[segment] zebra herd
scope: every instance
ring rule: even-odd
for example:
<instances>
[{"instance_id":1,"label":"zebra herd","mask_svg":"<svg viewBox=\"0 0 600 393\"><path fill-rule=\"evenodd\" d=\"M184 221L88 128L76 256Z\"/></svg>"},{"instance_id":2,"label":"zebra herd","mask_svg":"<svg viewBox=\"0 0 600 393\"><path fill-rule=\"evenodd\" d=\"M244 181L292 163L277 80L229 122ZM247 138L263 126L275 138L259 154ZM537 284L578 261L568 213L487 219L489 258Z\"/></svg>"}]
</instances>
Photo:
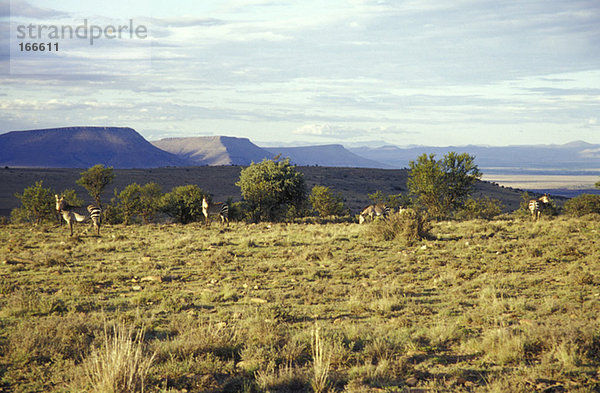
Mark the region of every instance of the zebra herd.
<instances>
[{"instance_id":1,"label":"zebra herd","mask_svg":"<svg viewBox=\"0 0 600 393\"><path fill-rule=\"evenodd\" d=\"M100 236L100 231L102 211L101 207L91 204L86 207L87 213L78 207L70 205L66 202L65 197L55 194L56 204L56 212L69 224L71 237L74 234L73 227L76 222L87 222L91 220L98 236ZM227 203L220 202L216 203L211 203L203 196L202 207L202 212L206 220L206 225L210 225L209 217L212 215L217 215L221 218L222 224L229 223L228 215L229 211Z\"/></svg>"},{"instance_id":2,"label":"zebra herd","mask_svg":"<svg viewBox=\"0 0 600 393\"><path fill-rule=\"evenodd\" d=\"M86 207L88 214L76 211L77 207L69 205L65 200L64 196L55 195L56 201L56 210L69 225L71 237L73 234L73 225L77 222L85 222L91 220L98 236L100 235L100 230L102 210L101 207L91 204ZM210 225L210 216L219 216L221 220L221 224L229 223L229 208L227 203L222 202L210 203L204 195L202 203L202 212L205 218L205 225ZM386 218L390 213L390 208L384 204L372 204L363 209L359 215L359 224L362 224L368 220L373 221L376 217ZM535 199L531 199L528 204L528 208L534 221L538 220L543 210L550 206L550 200L547 194ZM399 212L407 210L400 207Z\"/></svg>"}]
</instances>

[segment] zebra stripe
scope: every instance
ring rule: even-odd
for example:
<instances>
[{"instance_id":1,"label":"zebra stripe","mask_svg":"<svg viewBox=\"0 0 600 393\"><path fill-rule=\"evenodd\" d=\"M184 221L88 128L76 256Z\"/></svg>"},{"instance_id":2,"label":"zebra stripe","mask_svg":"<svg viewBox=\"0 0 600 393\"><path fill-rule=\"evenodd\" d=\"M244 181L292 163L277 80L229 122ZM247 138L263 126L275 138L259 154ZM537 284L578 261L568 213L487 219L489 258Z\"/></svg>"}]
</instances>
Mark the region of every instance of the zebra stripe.
<instances>
[{"instance_id":1,"label":"zebra stripe","mask_svg":"<svg viewBox=\"0 0 600 393\"><path fill-rule=\"evenodd\" d=\"M228 219L228 215L229 209L227 204L223 202L214 203L208 202L207 197L203 197L202 208L202 212L206 219L206 223L207 227L210 223L209 218L212 215L218 215L221 219L222 224L227 223L227 227L229 222Z\"/></svg>"},{"instance_id":2,"label":"zebra stripe","mask_svg":"<svg viewBox=\"0 0 600 393\"><path fill-rule=\"evenodd\" d=\"M390 212L390 208L383 204L374 204L368 206L362 210L359 216L359 223L361 224L365 222L368 217L372 222L376 216L380 216L384 217L388 216Z\"/></svg>"},{"instance_id":3,"label":"zebra stripe","mask_svg":"<svg viewBox=\"0 0 600 393\"><path fill-rule=\"evenodd\" d=\"M91 219L94 226L96 229L98 237L100 234L101 214L102 212L101 208L91 204L87 206L88 214L81 214L75 211L76 207L70 205L65 201L64 196L55 195L56 201L56 209L57 211L69 225L70 229L70 235L73 236L73 225L77 222L85 222Z\"/></svg>"},{"instance_id":4,"label":"zebra stripe","mask_svg":"<svg viewBox=\"0 0 600 393\"><path fill-rule=\"evenodd\" d=\"M528 206L529 210L532 216L532 220L537 221L540 217L543 210L549 205L550 201L548 195L544 193L544 195L536 199L530 199Z\"/></svg>"}]
</instances>

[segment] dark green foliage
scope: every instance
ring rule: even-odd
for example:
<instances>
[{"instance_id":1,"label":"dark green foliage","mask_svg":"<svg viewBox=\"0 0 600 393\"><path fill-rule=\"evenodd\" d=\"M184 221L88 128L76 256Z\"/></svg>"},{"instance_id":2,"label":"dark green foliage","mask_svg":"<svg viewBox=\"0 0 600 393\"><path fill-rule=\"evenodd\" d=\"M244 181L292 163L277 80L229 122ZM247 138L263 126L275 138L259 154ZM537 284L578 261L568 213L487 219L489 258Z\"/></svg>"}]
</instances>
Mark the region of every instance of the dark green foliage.
<instances>
[{"instance_id":1,"label":"dark green foliage","mask_svg":"<svg viewBox=\"0 0 600 393\"><path fill-rule=\"evenodd\" d=\"M306 191L303 173L296 170L295 166L291 165L288 159L278 161L265 159L260 163L254 163L241 171L239 181L235 183L241 190L242 195L247 204L249 218L253 221L277 221L289 216L298 215L303 209L303 204L306 199Z\"/></svg>"},{"instance_id":2,"label":"dark green foliage","mask_svg":"<svg viewBox=\"0 0 600 393\"><path fill-rule=\"evenodd\" d=\"M329 187L315 185L310 193L309 200L313 208L321 217L334 216L340 216L347 213L347 209L344 204L343 197L339 194L334 194Z\"/></svg>"},{"instance_id":3,"label":"dark green foliage","mask_svg":"<svg viewBox=\"0 0 600 393\"><path fill-rule=\"evenodd\" d=\"M84 205L84 200L78 197L77 192L73 189L66 189L59 194L59 195L63 196L68 205L80 207Z\"/></svg>"},{"instance_id":4,"label":"dark green foliage","mask_svg":"<svg viewBox=\"0 0 600 393\"><path fill-rule=\"evenodd\" d=\"M427 210L432 217L441 218L449 216L452 211L462 206L471 193L476 182L482 176L474 162L474 157L466 153L460 154L451 151L441 159L436 161L434 153L429 155L424 154L410 163L410 172L407 184L411 193L417 197L417 203Z\"/></svg>"},{"instance_id":5,"label":"dark green foliage","mask_svg":"<svg viewBox=\"0 0 600 393\"><path fill-rule=\"evenodd\" d=\"M462 220L481 219L485 219L489 220L501 214L503 208L502 204L499 200L487 197L483 198L475 199L467 199L463 207L455 213L456 218Z\"/></svg>"},{"instance_id":6,"label":"dark green foliage","mask_svg":"<svg viewBox=\"0 0 600 393\"><path fill-rule=\"evenodd\" d=\"M81 173L81 178L75 182L85 188L98 206L101 206L100 196L107 185L111 183L114 178L113 167L104 167L104 165L98 164Z\"/></svg>"},{"instance_id":7,"label":"dark green foliage","mask_svg":"<svg viewBox=\"0 0 600 393\"><path fill-rule=\"evenodd\" d=\"M565 203L564 208L565 212L569 215L578 217L583 215L597 213L595 214L600 214L600 195L587 194L583 194L576 197L572 198Z\"/></svg>"},{"instance_id":8,"label":"dark green foliage","mask_svg":"<svg viewBox=\"0 0 600 393\"><path fill-rule=\"evenodd\" d=\"M52 190L43 187L43 181L38 181L32 186L26 188L22 194L14 194L21 202L21 207L13 210L11 214L11 220L16 221L32 221L39 225L44 218L51 218L55 216L55 199Z\"/></svg>"},{"instance_id":9,"label":"dark green foliage","mask_svg":"<svg viewBox=\"0 0 600 393\"><path fill-rule=\"evenodd\" d=\"M124 190L119 193L119 204L123 217L123 221L126 225L130 224L132 219L139 211L141 207L141 189L140 184L134 183L127 186Z\"/></svg>"},{"instance_id":10,"label":"dark green foliage","mask_svg":"<svg viewBox=\"0 0 600 393\"><path fill-rule=\"evenodd\" d=\"M196 185L188 185L173 188L172 191L166 194L162 197L160 210L175 219L182 224L186 224L195 221L199 221L203 218L202 207L202 201L204 196L206 195L204 191Z\"/></svg>"},{"instance_id":11,"label":"dark green foliage","mask_svg":"<svg viewBox=\"0 0 600 393\"><path fill-rule=\"evenodd\" d=\"M153 220L160 207L160 202L163 194L160 185L154 182L150 182L140 187L140 202L139 215L143 218L144 223L148 223Z\"/></svg>"}]
</instances>

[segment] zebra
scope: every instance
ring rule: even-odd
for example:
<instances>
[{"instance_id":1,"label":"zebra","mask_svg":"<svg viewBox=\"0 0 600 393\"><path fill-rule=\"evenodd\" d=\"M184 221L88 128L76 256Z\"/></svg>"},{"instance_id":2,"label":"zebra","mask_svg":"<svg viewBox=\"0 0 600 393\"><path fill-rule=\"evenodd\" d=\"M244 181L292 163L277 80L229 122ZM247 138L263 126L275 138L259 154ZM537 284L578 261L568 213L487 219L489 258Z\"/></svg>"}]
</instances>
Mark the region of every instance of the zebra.
<instances>
[{"instance_id":1,"label":"zebra","mask_svg":"<svg viewBox=\"0 0 600 393\"><path fill-rule=\"evenodd\" d=\"M227 221L227 227L229 223L228 216L229 209L227 204L223 202L213 203L208 201L204 195L202 203L202 212L206 219L206 223L207 227L210 223L209 218L210 215L218 215L221 219L223 224Z\"/></svg>"},{"instance_id":2,"label":"zebra","mask_svg":"<svg viewBox=\"0 0 600 393\"><path fill-rule=\"evenodd\" d=\"M390 212L390 208L383 204L374 204L368 206L362 210L359 216L359 224L364 223L368 216L372 222L375 216L379 216L386 217Z\"/></svg>"},{"instance_id":3,"label":"zebra","mask_svg":"<svg viewBox=\"0 0 600 393\"><path fill-rule=\"evenodd\" d=\"M534 221L538 220L543 210L549 205L550 201L548 195L544 193L544 195L536 199L531 199L529 202L528 207Z\"/></svg>"},{"instance_id":4,"label":"zebra","mask_svg":"<svg viewBox=\"0 0 600 393\"><path fill-rule=\"evenodd\" d=\"M56 201L56 210L70 226L70 236L73 236L73 224L76 222L84 222L90 219L96 229L97 235L100 236L101 215L102 209L95 205L91 204L87 206L88 214L80 214L74 210L76 207L70 205L65 201L64 196L55 195Z\"/></svg>"}]
</instances>

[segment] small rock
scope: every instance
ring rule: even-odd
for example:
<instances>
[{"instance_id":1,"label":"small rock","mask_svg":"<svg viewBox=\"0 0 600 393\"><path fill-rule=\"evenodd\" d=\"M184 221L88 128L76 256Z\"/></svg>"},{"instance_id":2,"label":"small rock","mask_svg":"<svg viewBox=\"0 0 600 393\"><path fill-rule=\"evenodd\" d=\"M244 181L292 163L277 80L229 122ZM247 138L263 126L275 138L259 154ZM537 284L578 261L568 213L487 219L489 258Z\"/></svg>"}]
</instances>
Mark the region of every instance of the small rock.
<instances>
[{"instance_id":1,"label":"small rock","mask_svg":"<svg viewBox=\"0 0 600 393\"><path fill-rule=\"evenodd\" d=\"M148 276L141 278L140 282L163 282L163 280L161 276Z\"/></svg>"},{"instance_id":2,"label":"small rock","mask_svg":"<svg viewBox=\"0 0 600 393\"><path fill-rule=\"evenodd\" d=\"M407 379L406 378L405 382L407 386L413 387L417 385L418 383L418 382L417 378L413 377L411 377Z\"/></svg>"},{"instance_id":3,"label":"small rock","mask_svg":"<svg viewBox=\"0 0 600 393\"><path fill-rule=\"evenodd\" d=\"M132 290L135 291L141 291L142 289L142 287L138 285L134 285L133 287L132 285Z\"/></svg>"},{"instance_id":4,"label":"small rock","mask_svg":"<svg viewBox=\"0 0 600 393\"><path fill-rule=\"evenodd\" d=\"M258 298L250 298L250 302L260 304L264 304L268 303L268 301L264 299Z\"/></svg>"}]
</instances>

